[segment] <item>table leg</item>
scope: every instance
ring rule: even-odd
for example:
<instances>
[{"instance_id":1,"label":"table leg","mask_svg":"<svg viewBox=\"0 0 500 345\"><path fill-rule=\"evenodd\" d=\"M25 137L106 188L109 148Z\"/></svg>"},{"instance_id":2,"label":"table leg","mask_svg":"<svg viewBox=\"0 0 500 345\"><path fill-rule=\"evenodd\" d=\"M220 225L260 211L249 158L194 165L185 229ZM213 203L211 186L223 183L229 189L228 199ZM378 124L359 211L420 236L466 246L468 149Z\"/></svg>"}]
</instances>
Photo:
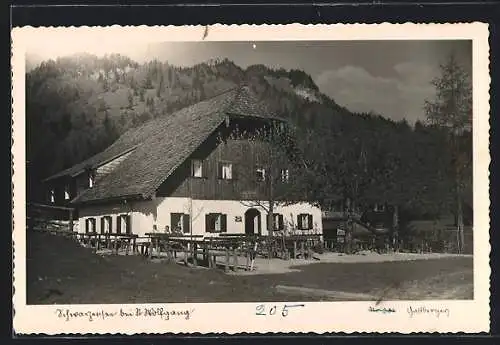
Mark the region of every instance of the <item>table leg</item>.
<instances>
[{"instance_id":1,"label":"table leg","mask_svg":"<svg viewBox=\"0 0 500 345\"><path fill-rule=\"evenodd\" d=\"M237 270L238 262L238 258L237 254L238 254L236 249L233 249L233 271L236 271Z\"/></svg>"},{"instance_id":2,"label":"table leg","mask_svg":"<svg viewBox=\"0 0 500 345\"><path fill-rule=\"evenodd\" d=\"M226 272L229 271L229 261L230 257L229 248L226 248L225 254L226 254L225 266L225 270Z\"/></svg>"},{"instance_id":3,"label":"table leg","mask_svg":"<svg viewBox=\"0 0 500 345\"><path fill-rule=\"evenodd\" d=\"M188 255L189 251L187 247L185 247L184 250L184 263L187 267L188 263Z\"/></svg>"},{"instance_id":4,"label":"table leg","mask_svg":"<svg viewBox=\"0 0 500 345\"><path fill-rule=\"evenodd\" d=\"M195 243L194 242L192 247L193 249L193 265L196 266L197 266L197 244Z\"/></svg>"}]
</instances>

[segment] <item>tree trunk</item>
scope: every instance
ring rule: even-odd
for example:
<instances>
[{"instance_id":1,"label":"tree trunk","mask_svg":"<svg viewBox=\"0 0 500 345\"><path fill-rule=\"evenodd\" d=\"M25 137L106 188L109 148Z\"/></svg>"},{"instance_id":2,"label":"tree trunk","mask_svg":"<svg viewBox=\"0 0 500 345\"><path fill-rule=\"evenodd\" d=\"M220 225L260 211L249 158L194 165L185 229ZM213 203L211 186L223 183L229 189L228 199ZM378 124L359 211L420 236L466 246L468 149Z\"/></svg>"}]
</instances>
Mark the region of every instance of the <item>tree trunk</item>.
<instances>
[{"instance_id":1,"label":"tree trunk","mask_svg":"<svg viewBox=\"0 0 500 345\"><path fill-rule=\"evenodd\" d=\"M399 250L399 207L395 204L393 211L393 219L392 223L393 231L393 247L394 251L398 252Z\"/></svg>"},{"instance_id":2,"label":"tree trunk","mask_svg":"<svg viewBox=\"0 0 500 345\"><path fill-rule=\"evenodd\" d=\"M458 188L457 195L457 219L458 241L458 251L461 255L462 254L464 249L464 234L463 213L463 209L462 200L460 192Z\"/></svg>"},{"instance_id":3,"label":"tree trunk","mask_svg":"<svg viewBox=\"0 0 500 345\"><path fill-rule=\"evenodd\" d=\"M354 201L350 201L350 207L348 210L348 225L346 228L346 234L347 254L352 254L354 226L354 215L355 205Z\"/></svg>"},{"instance_id":4,"label":"tree trunk","mask_svg":"<svg viewBox=\"0 0 500 345\"><path fill-rule=\"evenodd\" d=\"M269 207L267 217L267 226L269 242L269 258L273 257L274 253L273 229L273 221L274 205L274 201L273 180L272 182L273 177L272 175L273 157L271 157L271 167L269 177Z\"/></svg>"}]
</instances>

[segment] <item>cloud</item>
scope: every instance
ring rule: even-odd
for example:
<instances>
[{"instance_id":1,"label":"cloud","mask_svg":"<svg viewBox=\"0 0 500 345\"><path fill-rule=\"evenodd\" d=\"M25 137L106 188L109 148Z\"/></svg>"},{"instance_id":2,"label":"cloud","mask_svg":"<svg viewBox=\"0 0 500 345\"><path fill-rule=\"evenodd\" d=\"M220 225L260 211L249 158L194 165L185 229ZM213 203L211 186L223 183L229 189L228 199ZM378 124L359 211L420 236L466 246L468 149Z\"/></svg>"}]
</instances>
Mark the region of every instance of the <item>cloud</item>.
<instances>
[{"instance_id":1,"label":"cloud","mask_svg":"<svg viewBox=\"0 0 500 345\"><path fill-rule=\"evenodd\" d=\"M404 62L394 66L394 76L377 76L373 75L363 68L358 66L344 66L338 69L325 71L316 78L316 82L322 92L330 96L338 103L353 111L360 112L368 112L373 111L394 120L400 120L405 118L411 123L425 118L423 107L425 100L432 97L435 91L429 81L437 74L433 67L412 62Z\"/></svg>"}]
</instances>

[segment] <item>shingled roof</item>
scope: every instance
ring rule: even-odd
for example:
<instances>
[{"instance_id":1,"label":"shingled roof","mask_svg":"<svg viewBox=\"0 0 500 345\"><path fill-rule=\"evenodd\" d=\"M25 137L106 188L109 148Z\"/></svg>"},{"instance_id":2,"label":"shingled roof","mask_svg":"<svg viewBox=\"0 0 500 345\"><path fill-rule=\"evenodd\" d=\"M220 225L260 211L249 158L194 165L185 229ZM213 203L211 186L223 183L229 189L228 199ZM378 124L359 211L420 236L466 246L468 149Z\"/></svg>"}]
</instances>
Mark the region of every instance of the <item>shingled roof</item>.
<instances>
[{"instance_id":1,"label":"shingled roof","mask_svg":"<svg viewBox=\"0 0 500 345\"><path fill-rule=\"evenodd\" d=\"M176 112L158 117L145 123L139 127L128 130L114 143L102 152L88 159L50 177L46 181L65 176L75 176L83 172L87 169L94 169L127 152L131 152L115 169L96 183L94 187L86 190L70 202L75 203L82 203L101 200L125 197L136 197L147 198L152 196L163 181L201 145L205 139L221 125L227 116L277 118L267 105L260 101L248 86L241 86L226 91L216 96L182 109Z\"/></svg>"}]
</instances>

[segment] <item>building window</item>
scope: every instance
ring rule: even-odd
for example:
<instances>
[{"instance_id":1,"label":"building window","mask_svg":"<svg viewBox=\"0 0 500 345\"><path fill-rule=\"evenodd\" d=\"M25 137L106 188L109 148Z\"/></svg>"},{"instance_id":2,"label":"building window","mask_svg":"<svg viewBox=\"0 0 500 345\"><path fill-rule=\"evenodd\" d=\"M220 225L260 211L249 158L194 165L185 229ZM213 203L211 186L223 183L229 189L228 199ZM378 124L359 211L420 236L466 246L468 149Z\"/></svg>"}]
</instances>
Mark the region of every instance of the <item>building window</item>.
<instances>
[{"instance_id":1,"label":"building window","mask_svg":"<svg viewBox=\"0 0 500 345\"><path fill-rule=\"evenodd\" d=\"M273 230L275 231L279 231L284 229L284 218L282 214L274 213L273 216Z\"/></svg>"},{"instance_id":2,"label":"building window","mask_svg":"<svg viewBox=\"0 0 500 345\"><path fill-rule=\"evenodd\" d=\"M112 217L110 216L105 216L101 218L101 234L110 233L112 232Z\"/></svg>"},{"instance_id":3,"label":"building window","mask_svg":"<svg viewBox=\"0 0 500 345\"><path fill-rule=\"evenodd\" d=\"M192 169L192 176L200 178L203 177L203 164L202 160L192 160L191 171Z\"/></svg>"},{"instance_id":4,"label":"building window","mask_svg":"<svg viewBox=\"0 0 500 345\"><path fill-rule=\"evenodd\" d=\"M206 232L214 233L227 232L227 216L226 214L216 213L211 213L206 215Z\"/></svg>"},{"instance_id":5,"label":"building window","mask_svg":"<svg viewBox=\"0 0 500 345\"><path fill-rule=\"evenodd\" d=\"M233 179L233 168L231 163L220 163L219 166L219 178L224 179L229 179L227 180Z\"/></svg>"},{"instance_id":6,"label":"building window","mask_svg":"<svg viewBox=\"0 0 500 345\"><path fill-rule=\"evenodd\" d=\"M53 189L51 189L49 193L49 199L51 203L55 203L55 190Z\"/></svg>"},{"instance_id":7,"label":"building window","mask_svg":"<svg viewBox=\"0 0 500 345\"><path fill-rule=\"evenodd\" d=\"M88 233L95 233L96 231L96 219L94 218L87 218L85 221L85 232Z\"/></svg>"},{"instance_id":8,"label":"building window","mask_svg":"<svg viewBox=\"0 0 500 345\"><path fill-rule=\"evenodd\" d=\"M281 181L284 183L288 183L289 181L289 170L287 169L281 169Z\"/></svg>"},{"instance_id":9,"label":"building window","mask_svg":"<svg viewBox=\"0 0 500 345\"><path fill-rule=\"evenodd\" d=\"M64 193L64 198L65 200L69 200L70 199L69 186L65 186Z\"/></svg>"},{"instance_id":10,"label":"building window","mask_svg":"<svg viewBox=\"0 0 500 345\"><path fill-rule=\"evenodd\" d=\"M190 233L190 218L188 214L178 213L171 213L171 228L172 232L177 233Z\"/></svg>"},{"instance_id":11,"label":"building window","mask_svg":"<svg viewBox=\"0 0 500 345\"><path fill-rule=\"evenodd\" d=\"M120 215L118 216L117 217L117 233L122 234L131 234L130 217L130 215Z\"/></svg>"},{"instance_id":12,"label":"building window","mask_svg":"<svg viewBox=\"0 0 500 345\"><path fill-rule=\"evenodd\" d=\"M313 228L313 218L311 214L299 214L297 217L298 230L309 230Z\"/></svg>"},{"instance_id":13,"label":"building window","mask_svg":"<svg viewBox=\"0 0 500 345\"><path fill-rule=\"evenodd\" d=\"M90 173L88 179L88 184L89 188L92 188L95 184L95 177L93 173Z\"/></svg>"},{"instance_id":14,"label":"building window","mask_svg":"<svg viewBox=\"0 0 500 345\"><path fill-rule=\"evenodd\" d=\"M265 180L266 175L265 170L264 168L257 168L256 171L256 178L257 182L264 182Z\"/></svg>"}]
</instances>

